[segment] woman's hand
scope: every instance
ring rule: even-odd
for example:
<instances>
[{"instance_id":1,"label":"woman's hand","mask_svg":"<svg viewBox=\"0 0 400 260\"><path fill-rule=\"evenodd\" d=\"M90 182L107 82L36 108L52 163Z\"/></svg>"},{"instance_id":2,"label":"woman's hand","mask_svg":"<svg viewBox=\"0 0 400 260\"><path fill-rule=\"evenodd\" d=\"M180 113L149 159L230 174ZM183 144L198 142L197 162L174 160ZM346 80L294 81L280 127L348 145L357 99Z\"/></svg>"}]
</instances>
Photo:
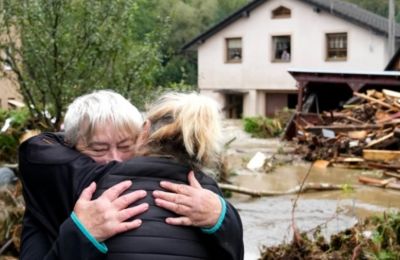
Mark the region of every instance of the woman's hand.
<instances>
[{"instance_id":1,"label":"woman's hand","mask_svg":"<svg viewBox=\"0 0 400 260\"><path fill-rule=\"evenodd\" d=\"M205 228L213 227L216 223L222 210L222 206L218 195L211 191L206 189L203 189L195 177L192 171L188 174L189 185L181 184L176 184L166 181L161 181L161 187L172 192L156 191L153 192L156 205L171 211L181 216L179 217L171 217L166 219L166 223L174 225L195 226Z\"/></svg>"},{"instance_id":2,"label":"woman's hand","mask_svg":"<svg viewBox=\"0 0 400 260\"><path fill-rule=\"evenodd\" d=\"M101 196L94 200L91 200L96 188L94 181L91 185L84 189L74 207L74 211L79 220L90 233L97 241L101 242L119 233L138 228L142 222L139 218L132 221L124 222L128 219L136 216L147 210L149 206L147 203L143 203L134 207L127 208L129 205L146 196L146 191L142 190L139 190L120 196L124 192L132 185L132 181L124 181L113 186L104 192Z\"/></svg>"}]
</instances>

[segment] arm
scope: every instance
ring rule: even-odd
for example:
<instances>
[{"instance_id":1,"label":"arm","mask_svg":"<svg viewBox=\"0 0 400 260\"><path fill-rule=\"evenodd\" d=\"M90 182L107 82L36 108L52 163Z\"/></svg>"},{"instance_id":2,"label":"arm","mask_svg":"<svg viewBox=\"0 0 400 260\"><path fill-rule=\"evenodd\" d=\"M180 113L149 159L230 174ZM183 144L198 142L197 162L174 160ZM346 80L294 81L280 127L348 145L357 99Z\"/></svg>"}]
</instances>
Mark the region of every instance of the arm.
<instances>
[{"instance_id":1,"label":"arm","mask_svg":"<svg viewBox=\"0 0 400 260\"><path fill-rule=\"evenodd\" d=\"M215 254L221 259L243 259L244 255L243 234L242 224L238 213L233 206L222 198L222 193L215 182L210 183L202 187L195 177L193 172L190 172L188 177L190 185L176 184L166 181L162 181L160 185L165 189L172 192L155 191L154 194L156 205L172 211L182 217L171 218L167 218L166 223L174 225L181 225L202 227L213 231L206 234L211 245L216 245L216 250ZM220 215L226 206L224 216ZM224 205L221 202L220 197L225 201ZM222 217L220 224L217 223L220 217Z\"/></svg>"},{"instance_id":2,"label":"arm","mask_svg":"<svg viewBox=\"0 0 400 260\"><path fill-rule=\"evenodd\" d=\"M115 185L104 192L100 197L95 200L91 200L92 195L97 187L94 183L83 191L75 206L74 210L75 218L71 217L64 221L60 227L58 236L55 240L50 237L36 220L28 206L25 213L23 223L23 229L21 239L20 259L38 260L75 259L102 259L105 255L106 251L99 249L98 245L105 240L118 233L137 228L141 225L141 220L137 219L130 221L125 220L132 218L148 209L148 204L141 204L131 208L125 209L131 204L146 195L145 191L141 190L133 192L120 196L126 189L130 187L130 181L126 181Z\"/></svg>"},{"instance_id":3,"label":"arm","mask_svg":"<svg viewBox=\"0 0 400 260\"><path fill-rule=\"evenodd\" d=\"M28 209L25 213L23 223L23 230L21 236L20 260L52 260L75 259L87 259L91 257L94 259L101 259L105 257L105 255L95 248L81 233L71 220L72 219L68 219L60 226L60 233L57 239L53 242L36 221L31 214Z\"/></svg>"}]
</instances>

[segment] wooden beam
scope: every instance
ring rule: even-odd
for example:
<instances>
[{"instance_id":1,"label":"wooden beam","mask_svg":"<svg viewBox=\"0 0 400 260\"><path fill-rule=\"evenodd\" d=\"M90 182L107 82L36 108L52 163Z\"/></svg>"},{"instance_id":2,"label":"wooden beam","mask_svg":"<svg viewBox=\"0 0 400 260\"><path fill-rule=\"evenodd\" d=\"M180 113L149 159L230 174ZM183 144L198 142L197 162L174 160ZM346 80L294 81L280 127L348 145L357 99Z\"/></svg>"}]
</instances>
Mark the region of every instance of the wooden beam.
<instances>
[{"instance_id":1,"label":"wooden beam","mask_svg":"<svg viewBox=\"0 0 400 260\"><path fill-rule=\"evenodd\" d=\"M363 152L363 157L365 160L378 161L386 161L399 160L400 158L400 151L386 150L380 150L364 149Z\"/></svg>"},{"instance_id":2,"label":"wooden beam","mask_svg":"<svg viewBox=\"0 0 400 260\"><path fill-rule=\"evenodd\" d=\"M396 108L398 107L393 106L382 101L368 96L367 95L356 92L353 92L354 95L361 98L365 99L374 103L376 103L382 106L390 109Z\"/></svg>"}]
</instances>

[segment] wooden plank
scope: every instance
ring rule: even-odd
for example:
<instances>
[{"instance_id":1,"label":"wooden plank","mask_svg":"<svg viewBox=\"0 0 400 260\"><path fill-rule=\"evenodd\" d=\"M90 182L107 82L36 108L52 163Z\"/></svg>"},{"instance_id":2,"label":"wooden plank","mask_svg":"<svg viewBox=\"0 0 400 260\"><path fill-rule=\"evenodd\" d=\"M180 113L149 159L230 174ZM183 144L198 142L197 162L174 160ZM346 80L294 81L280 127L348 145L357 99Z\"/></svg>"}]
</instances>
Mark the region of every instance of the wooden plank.
<instances>
[{"instance_id":1,"label":"wooden plank","mask_svg":"<svg viewBox=\"0 0 400 260\"><path fill-rule=\"evenodd\" d=\"M316 160L315 162L314 160L313 167L320 168L320 169L323 168L327 168L329 166L330 162L331 161L323 160Z\"/></svg>"},{"instance_id":2,"label":"wooden plank","mask_svg":"<svg viewBox=\"0 0 400 260\"><path fill-rule=\"evenodd\" d=\"M378 161L386 161L399 160L400 158L400 151L386 150L378 150L368 149L364 149L363 152L363 157L365 160Z\"/></svg>"},{"instance_id":3,"label":"wooden plank","mask_svg":"<svg viewBox=\"0 0 400 260\"><path fill-rule=\"evenodd\" d=\"M391 183L396 182L396 178L381 179L370 177L363 176L359 176L358 178L359 182L370 185L381 186L385 187L384 186L388 185L388 183Z\"/></svg>"},{"instance_id":4,"label":"wooden plank","mask_svg":"<svg viewBox=\"0 0 400 260\"><path fill-rule=\"evenodd\" d=\"M384 89L382 90L383 94L386 94L384 95L392 97L396 98L400 98L400 92L395 91L386 89Z\"/></svg>"},{"instance_id":5,"label":"wooden plank","mask_svg":"<svg viewBox=\"0 0 400 260\"><path fill-rule=\"evenodd\" d=\"M372 130L383 129L383 128L395 125L400 124L399 120L392 120L394 121L384 123L382 124L374 124L354 125L341 124L333 125L318 125L305 127L306 132L307 131L314 132L320 131L323 129L329 129L338 132L345 132L361 130Z\"/></svg>"},{"instance_id":6,"label":"wooden plank","mask_svg":"<svg viewBox=\"0 0 400 260\"><path fill-rule=\"evenodd\" d=\"M365 146L365 148L369 148L375 145L383 142L394 136L394 132L390 133L382 137L372 141Z\"/></svg>"},{"instance_id":7,"label":"wooden plank","mask_svg":"<svg viewBox=\"0 0 400 260\"><path fill-rule=\"evenodd\" d=\"M395 107L382 101L378 99L373 98L363 94L357 92L353 92L354 95L361 98L365 99L374 103L376 103L384 107L391 109L395 109Z\"/></svg>"}]
</instances>

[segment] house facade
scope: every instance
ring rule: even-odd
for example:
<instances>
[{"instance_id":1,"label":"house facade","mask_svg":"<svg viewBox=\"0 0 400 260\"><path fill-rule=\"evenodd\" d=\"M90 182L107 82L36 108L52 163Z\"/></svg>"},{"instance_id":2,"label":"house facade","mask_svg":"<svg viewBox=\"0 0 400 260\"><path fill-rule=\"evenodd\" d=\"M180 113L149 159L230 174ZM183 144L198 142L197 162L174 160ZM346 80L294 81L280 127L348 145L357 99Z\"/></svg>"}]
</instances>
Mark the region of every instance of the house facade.
<instances>
[{"instance_id":1,"label":"house facade","mask_svg":"<svg viewBox=\"0 0 400 260\"><path fill-rule=\"evenodd\" d=\"M17 108L18 107L24 106L23 101L22 95L19 93L18 88L18 84L5 77L1 77L0 80L0 108L3 109Z\"/></svg>"},{"instance_id":2,"label":"house facade","mask_svg":"<svg viewBox=\"0 0 400 260\"><path fill-rule=\"evenodd\" d=\"M287 71L291 68L325 69L342 71L344 70L383 71L391 56L388 52L388 20L352 4L338 0L254 0L216 25L192 40L184 48L198 48L198 85L200 92L213 97L221 103L228 118L262 115L270 116L284 107L295 108L297 101L297 91L296 82ZM399 25L396 23L396 41L400 35Z\"/></svg>"}]
</instances>

